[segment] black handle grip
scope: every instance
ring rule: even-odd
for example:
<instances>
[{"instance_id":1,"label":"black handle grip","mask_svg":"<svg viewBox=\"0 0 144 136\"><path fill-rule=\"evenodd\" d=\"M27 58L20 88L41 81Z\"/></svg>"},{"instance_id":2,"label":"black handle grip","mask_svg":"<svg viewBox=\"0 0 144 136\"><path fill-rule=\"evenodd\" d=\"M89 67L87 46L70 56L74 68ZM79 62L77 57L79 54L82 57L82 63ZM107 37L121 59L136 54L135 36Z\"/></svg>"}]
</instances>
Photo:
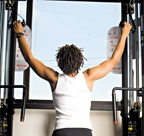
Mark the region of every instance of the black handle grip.
<instances>
[{"instance_id":1,"label":"black handle grip","mask_svg":"<svg viewBox=\"0 0 144 136\"><path fill-rule=\"evenodd\" d=\"M23 19L21 23L24 28L26 25L26 23L24 19ZM13 27L13 24L8 24L8 27L9 29Z\"/></svg>"},{"instance_id":2,"label":"black handle grip","mask_svg":"<svg viewBox=\"0 0 144 136\"><path fill-rule=\"evenodd\" d=\"M23 20L21 23L24 28L26 25L26 23L24 19Z\"/></svg>"},{"instance_id":3,"label":"black handle grip","mask_svg":"<svg viewBox=\"0 0 144 136\"><path fill-rule=\"evenodd\" d=\"M120 24L119 22L119 27L122 27L120 28L124 27L124 22L126 22L126 20L121 20Z\"/></svg>"},{"instance_id":4,"label":"black handle grip","mask_svg":"<svg viewBox=\"0 0 144 136\"><path fill-rule=\"evenodd\" d=\"M131 32L134 33L136 29L136 26L131 14L131 7L129 7L128 10L128 14L132 24ZM125 16L121 21L119 24L119 27L124 27L124 22L127 22L127 16Z\"/></svg>"}]
</instances>

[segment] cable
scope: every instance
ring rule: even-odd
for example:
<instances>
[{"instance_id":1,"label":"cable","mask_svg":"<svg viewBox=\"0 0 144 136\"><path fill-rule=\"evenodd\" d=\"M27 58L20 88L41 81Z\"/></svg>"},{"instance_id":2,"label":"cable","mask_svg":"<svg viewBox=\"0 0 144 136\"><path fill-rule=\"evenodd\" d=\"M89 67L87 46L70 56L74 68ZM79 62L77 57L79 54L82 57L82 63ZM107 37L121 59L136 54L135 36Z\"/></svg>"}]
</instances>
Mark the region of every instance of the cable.
<instances>
[{"instance_id":1,"label":"cable","mask_svg":"<svg viewBox=\"0 0 144 136\"><path fill-rule=\"evenodd\" d=\"M134 33L136 29L136 26L134 21L132 17L132 13L134 13L134 6L133 6L135 2L136 1L130 0L128 4L127 11L128 14L132 23L132 30L131 28L132 33ZM125 16L121 21L119 24L120 27L123 27L124 26L124 22L127 21L127 16Z\"/></svg>"},{"instance_id":2,"label":"cable","mask_svg":"<svg viewBox=\"0 0 144 136\"><path fill-rule=\"evenodd\" d=\"M136 26L131 14L131 8L129 6L128 10L129 16L132 23L132 27L133 25L132 29L132 33L134 33L136 29Z\"/></svg>"},{"instance_id":3,"label":"cable","mask_svg":"<svg viewBox=\"0 0 144 136\"><path fill-rule=\"evenodd\" d=\"M135 1L134 0L130 0L129 3L128 8L128 12L130 19L132 23L132 27L133 25L132 29L132 33L134 33L136 29L136 26L134 21L132 17L132 15L134 12L134 5Z\"/></svg>"},{"instance_id":4,"label":"cable","mask_svg":"<svg viewBox=\"0 0 144 136\"><path fill-rule=\"evenodd\" d=\"M12 27L14 25L10 24L10 22L12 18L13 12L14 8L13 10L13 6L15 2L16 1L13 1L7 0L6 6L6 10L11 10L12 11L10 16L8 20L8 27L9 29L12 28ZM23 17L16 12L15 14L19 16L22 20L22 23L21 21L23 28L26 24L26 23Z\"/></svg>"}]
</instances>

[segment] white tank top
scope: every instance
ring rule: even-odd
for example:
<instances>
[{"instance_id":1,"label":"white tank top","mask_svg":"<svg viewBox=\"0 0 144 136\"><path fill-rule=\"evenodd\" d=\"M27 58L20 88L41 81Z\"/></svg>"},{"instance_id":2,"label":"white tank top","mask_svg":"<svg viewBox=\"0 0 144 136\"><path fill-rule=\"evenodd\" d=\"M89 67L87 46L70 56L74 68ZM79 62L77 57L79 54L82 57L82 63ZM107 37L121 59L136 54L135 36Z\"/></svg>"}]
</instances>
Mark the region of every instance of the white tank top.
<instances>
[{"instance_id":1,"label":"white tank top","mask_svg":"<svg viewBox=\"0 0 144 136\"><path fill-rule=\"evenodd\" d=\"M54 105L56 112L55 131L56 129L67 128L87 128L92 129L91 123L90 120L90 114L91 100L92 94L90 90L89 90L85 80L84 75L83 73L79 73L74 77L70 77L65 74L60 74L58 78L58 82L55 90L53 93L53 99Z\"/></svg>"}]
</instances>

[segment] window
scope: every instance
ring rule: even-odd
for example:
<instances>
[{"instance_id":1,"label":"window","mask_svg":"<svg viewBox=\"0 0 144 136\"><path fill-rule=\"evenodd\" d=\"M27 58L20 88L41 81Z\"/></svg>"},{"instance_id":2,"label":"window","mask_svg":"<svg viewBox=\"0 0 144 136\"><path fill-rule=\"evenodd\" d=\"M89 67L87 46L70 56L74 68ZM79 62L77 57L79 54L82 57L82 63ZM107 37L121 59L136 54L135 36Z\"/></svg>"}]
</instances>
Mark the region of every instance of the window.
<instances>
[{"instance_id":1,"label":"window","mask_svg":"<svg viewBox=\"0 0 144 136\"><path fill-rule=\"evenodd\" d=\"M55 59L56 49L57 51L58 47L66 44L75 44L79 47L84 48L84 55L88 61L85 61L85 64L81 71L98 64L107 59L107 33L110 28L114 26L118 26L121 19L121 5L117 3L110 3L88 2L81 2L59 1L42 1L34 1L33 10L32 45L31 49L34 56L45 64L51 67L61 73L57 66ZM111 101L111 90L117 86L121 86L121 74L114 74L110 72L106 77L95 82L93 90L93 96L92 101ZM40 78L31 70L30 73L30 99L36 99L51 100L52 98L50 87L47 81L45 81Z\"/></svg>"}]
</instances>

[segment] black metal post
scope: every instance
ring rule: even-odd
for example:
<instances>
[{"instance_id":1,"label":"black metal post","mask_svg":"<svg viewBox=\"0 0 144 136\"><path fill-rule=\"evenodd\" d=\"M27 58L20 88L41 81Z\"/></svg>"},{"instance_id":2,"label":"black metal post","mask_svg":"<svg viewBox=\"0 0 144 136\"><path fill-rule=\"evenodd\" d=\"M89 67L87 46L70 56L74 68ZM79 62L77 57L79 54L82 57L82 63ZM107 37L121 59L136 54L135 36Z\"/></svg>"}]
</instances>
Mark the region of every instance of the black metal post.
<instances>
[{"instance_id":1,"label":"black metal post","mask_svg":"<svg viewBox=\"0 0 144 136\"><path fill-rule=\"evenodd\" d=\"M3 58L3 50L4 36L4 29L5 23L4 25L5 21L5 3L6 2L2 1L0 3L0 85L2 82L2 72ZM1 88L0 90L0 99L1 97Z\"/></svg>"},{"instance_id":2,"label":"black metal post","mask_svg":"<svg viewBox=\"0 0 144 136\"><path fill-rule=\"evenodd\" d=\"M10 66L8 72L9 77L8 81L9 85L14 85L15 73L15 59L16 43L16 38L13 30L11 29L9 30L11 34L10 43L10 51L9 58ZM7 117L8 127L7 132L8 136L12 136L13 132L12 130L13 128L13 122L14 106L14 92L13 88L9 88L8 91L7 107L8 108L7 110L8 112ZM17 18L17 13L16 15L18 7L18 2L15 2L13 5L13 12L12 10L13 15L12 13L11 23L15 21Z\"/></svg>"},{"instance_id":3,"label":"black metal post","mask_svg":"<svg viewBox=\"0 0 144 136\"><path fill-rule=\"evenodd\" d=\"M32 27L32 15L33 11L32 13L33 7L33 0L27 0L27 10L26 19L26 23L31 29ZM24 72L24 86L25 84L28 90L27 100L29 97L29 89L30 75L30 68L28 67Z\"/></svg>"},{"instance_id":4,"label":"black metal post","mask_svg":"<svg viewBox=\"0 0 144 136\"><path fill-rule=\"evenodd\" d=\"M123 91L122 94L122 112L121 110L122 120L123 136L128 136L128 93L127 91ZM127 58L128 54L127 50L127 46L126 45L122 58L122 87L128 87L128 60ZM121 6L122 20L123 18L127 19L127 5L128 1L126 0L122 0Z\"/></svg>"},{"instance_id":5,"label":"black metal post","mask_svg":"<svg viewBox=\"0 0 144 136\"><path fill-rule=\"evenodd\" d=\"M140 62L139 61L140 56L138 55L140 55L139 48L139 29L138 29L140 25L139 21L139 17L138 13L139 9L138 7L138 3L135 3L135 20L136 30L133 37L133 41L132 42L134 43L133 52L133 59L137 60L136 61L135 65L136 63L136 72L135 70L136 74L136 87L139 88L140 87L140 83L139 79L140 75L139 77L140 74L139 67ZM139 102L139 97L136 97L136 101Z\"/></svg>"}]
</instances>

